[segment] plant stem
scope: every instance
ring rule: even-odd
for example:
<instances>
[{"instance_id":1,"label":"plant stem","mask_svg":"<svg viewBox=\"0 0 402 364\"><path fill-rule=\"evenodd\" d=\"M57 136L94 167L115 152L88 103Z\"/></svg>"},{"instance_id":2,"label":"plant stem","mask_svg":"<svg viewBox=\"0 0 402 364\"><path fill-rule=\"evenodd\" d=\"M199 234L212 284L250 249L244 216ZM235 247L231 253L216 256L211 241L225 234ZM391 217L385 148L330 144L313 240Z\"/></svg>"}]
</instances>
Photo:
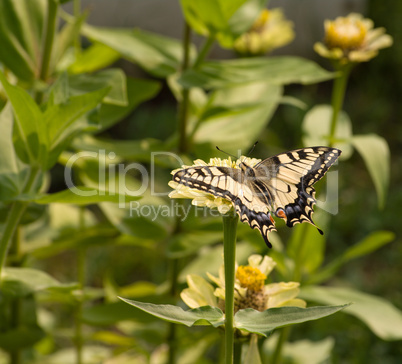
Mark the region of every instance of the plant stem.
<instances>
[{"instance_id":1,"label":"plant stem","mask_svg":"<svg viewBox=\"0 0 402 364\"><path fill-rule=\"evenodd\" d=\"M301 282L303 274L302 273L305 254L304 255L304 250L306 245L306 241L307 229L308 229L307 224L300 224L302 225L298 228L301 229L301 233L299 236L299 241L296 248L296 252L295 257L296 255L295 263L292 280L296 282Z\"/></svg>"},{"instance_id":2,"label":"plant stem","mask_svg":"<svg viewBox=\"0 0 402 364\"><path fill-rule=\"evenodd\" d=\"M206 40L203 45L193 66L194 69L198 69L208 54L215 40L215 35L213 34L211 34Z\"/></svg>"},{"instance_id":3,"label":"plant stem","mask_svg":"<svg viewBox=\"0 0 402 364\"><path fill-rule=\"evenodd\" d=\"M235 341L234 344L234 357L233 364L239 364L241 363L242 347L242 343L239 341Z\"/></svg>"},{"instance_id":4,"label":"plant stem","mask_svg":"<svg viewBox=\"0 0 402 364\"><path fill-rule=\"evenodd\" d=\"M234 212L223 215L224 251L225 288L225 364L233 364L234 352L234 291L235 275L236 243L236 239L238 216Z\"/></svg>"},{"instance_id":5,"label":"plant stem","mask_svg":"<svg viewBox=\"0 0 402 364\"><path fill-rule=\"evenodd\" d=\"M76 360L76 364L82 364L83 362L82 354L83 344L83 327L82 323L83 303L83 292L85 285L85 280L86 274L85 270L86 256L86 247L78 248L77 255L77 278L81 294L78 298L76 307L75 324L75 338ZM81 206L79 209L79 230L83 230L85 227L85 207Z\"/></svg>"},{"instance_id":6,"label":"plant stem","mask_svg":"<svg viewBox=\"0 0 402 364\"><path fill-rule=\"evenodd\" d=\"M273 355L271 364L279 364L281 361L283 345L287 341L290 331L290 326L289 326L282 328L282 329Z\"/></svg>"},{"instance_id":7,"label":"plant stem","mask_svg":"<svg viewBox=\"0 0 402 364\"><path fill-rule=\"evenodd\" d=\"M176 364L176 351L177 347L176 338L176 323L169 323L169 330L167 340L169 349L168 358L168 364ZM176 298L177 294L177 288L179 269L179 263L178 259L174 258L169 260L170 266L170 293L173 298ZM180 221L177 222L180 223Z\"/></svg>"},{"instance_id":8,"label":"plant stem","mask_svg":"<svg viewBox=\"0 0 402 364\"><path fill-rule=\"evenodd\" d=\"M336 129L339 113L342 109L347 83L348 77L350 73L352 66L351 64L346 64L348 65L338 67L338 72L340 72L340 76L334 79L334 83L331 103L333 111L331 121L330 130L329 147L333 147Z\"/></svg>"},{"instance_id":9,"label":"plant stem","mask_svg":"<svg viewBox=\"0 0 402 364\"><path fill-rule=\"evenodd\" d=\"M74 0L73 3L73 13L75 18L77 19L81 14L81 0ZM80 34L78 33L74 40L74 47L75 57L78 57L79 53L80 55L81 49Z\"/></svg>"},{"instance_id":10,"label":"plant stem","mask_svg":"<svg viewBox=\"0 0 402 364\"><path fill-rule=\"evenodd\" d=\"M40 79L46 82L48 75L49 67L50 63L53 44L56 27L56 23L58 6L58 1L52 0L48 0L48 9L46 26L45 37L45 42L43 51L41 68L40 73Z\"/></svg>"},{"instance_id":11,"label":"plant stem","mask_svg":"<svg viewBox=\"0 0 402 364\"><path fill-rule=\"evenodd\" d=\"M182 88L182 99L179 105L178 125L179 139L179 146L178 148L180 153L185 153L187 150L187 128L188 114L190 90L187 88ZM185 24L183 40L183 59L181 67L182 72L189 68L189 62L191 39L191 28L186 22Z\"/></svg>"},{"instance_id":12,"label":"plant stem","mask_svg":"<svg viewBox=\"0 0 402 364\"><path fill-rule=\"evenodd\" d=\"M42 58L39 79L46 82L48 77L50 63L56 28L56 24L58 8L58 1L54 0L48 0L46 25L45 34L45 42L43 48ZM39 105L42 101L43 97L43 91L38 91L35 96L35 100Z\"/></svg>"},{"instance_id":13,"label":"plant stem","mask_svg":"<svg viewBox=\"0 0 402 364\"><path fill-rule=\"evenodd\" d=\"M14 201L11 206L5 222L3 233L0 240L0 284L1 282L1 275L3 267L4 267L8 251L10 247L14 233L19 224L21 218L25 210L28 205L28 202ZM24 189L24 193L30 193L35 184L37 178L40 172L39 168L32 168L28 180Z\"/></svg>"},{"instance_id":14,"label":"plant stem","mask_svg":"<svg viewBox=\"0 0 402 364\"><path fill-rule=\"evenodd\" d=\"M11 299L10 306L11 328L17 330L20 325L21 321L22 303L22 297L16 297ZM21 266L20 255L20 247L21 243L20 234L20 229L18 226L14 234L12 247L10 248L15 258L15 260L12 266L17 267ZM9 352L10 360L10 364L17 364L21 363L21 353L22 353L21 349L16 349Z\"/></svg>"}]
</instances>

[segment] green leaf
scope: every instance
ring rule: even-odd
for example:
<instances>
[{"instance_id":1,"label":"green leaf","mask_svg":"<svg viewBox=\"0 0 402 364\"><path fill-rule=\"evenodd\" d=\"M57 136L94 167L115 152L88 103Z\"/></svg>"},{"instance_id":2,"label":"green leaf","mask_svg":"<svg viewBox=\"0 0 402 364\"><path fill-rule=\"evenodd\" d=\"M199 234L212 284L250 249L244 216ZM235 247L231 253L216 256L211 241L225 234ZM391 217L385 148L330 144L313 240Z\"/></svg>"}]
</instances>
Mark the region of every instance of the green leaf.
<instances>
[{"instance_id":1,"label":"green leaf","mask_svg":"<svg viewBox=\"0 0 402 364\"><path fill-rule=\"evenodd\" d=\"M264 8L267 2L266 0L234 0L230 1L224 0L207 0L201 1L181 0L182 9L186 20L197 33L207 36L216 36L223 47L231 47L235 39L250 28L262 9Z\"/></svg>"},{"instance_id":2,"label":"green leaf","mask_svg":"<svg viewBox=\"0 0 402 364\"><path fill-rule=\"evenodd\" d=\"M16 328L8 331L4 333L2 331L0 334L0 347L8 351L19 350L26 348L32 347L36 343L45 337L46 333L37 325L23 326L21 325Z\"/></svg>"},{"instance_id":3,"label":"green leaf","mask_svg":"<svg viewBox=\"0 0 402 364\"><path fill-rule=\"evenodd\" d=\"M287 245L287 253L289 257L300 264L301 273L307 273L311 274L317 270L321 265L324 259L326 237L318 232L316 227L309 224L300 224L293 229L289 243ZM314 219L316 223L321 229L325 229L329 221L329 215L324 213L318 212L314 214Z\"/></svg>"},{"instance_id":4,"label":"green leaf","mask_svg":"<svg viewBox=\"0 0 402 364\"><path fill-rule=\"evenodd\" d=\"M384 206L387 192L389 184L390 172L390 152L389 147L385 139L375 134L369 134L367 135L355 135L351 140L352 143L362 157L373 181L377 192L378 205L381 210Z\"/></svg>"},{"instance_id":5,"label":"green leaf","mask_svg":"<svg viewBox=\"0 0 402 364\"><path fill-rule=\"evenodd\" d=\"M328 316L341 310L348 306L346 303L342 305L334 306L319 306L306 308L292 307L271 308L261 312L250 308L248 309L239 310L235 315L234 319L236 328L248 331L249 332L266 336L277 328L304 322L314 320Z\"/></svg>"},{"instance_id":6,"label":"green leaf","mask_svg":"<svg viewBox=\"0 0 402 364\"><path fill-rule=\"evenodd\" d=\"M256 335L252 335L249 344L245 357L244 362L245 363L262 364L258 344L258 336Z\"/></svg>"},{"instance_id":7,"label":"green leaf","mask_svg":"<svg viewBox=\"0 0 402 364\"><path fill-rule=\"evenodd\" d=\"M9 201L22 192L29 172L28 166L22 163L15 153L14 146L12 140L13 118L11 106L9 103L0 111L0 123L1 127L0 140L0 153L2 160L0 164L0 200L5 201Z\"/></svg>"},{"instance_id":8,"label":"green leaf","mask_svg":"<svg viewBox=\"0 0 402 364\"><path fill-rule=\"evenodd\" d=\"M236 38L250 29L255 21L258 17L263 9L267 7L268 0L249 0L244 2L228 20L228 25L226 30L220 34L217 35L217 38L221 46L227 48L231 48L233 45L233 43Z\"/></svg>"},{"instance_id":9,"label":"green leaf","mask_svg":"<svg viewBox=\"0 0 402 364\"><path fill-rule=\"evenodd\" d=\"M45 155L47 151L46 124L39 106L34 101L29 94L19 87L10 84L7 80L2 72L0 72L0 79L6 92L8 98L13 108L15 116L15 126L14 131L16 138L14 144L18 155L21 160L26 163L35 163Z\"/></svg>"},{"instance_id":10,"label":"green leaf","mask_svg":"<svg viewBox=\"0 0 402 364\"><path fill-rule=\"evenodd\" d=\"M300 340L292 342L286 342L283 347L283 352L282 356L287 359L290 359L292 363L300 363L317 364L330 363L331 353L335 345L335 341L333 337L328 337L320 341ZM271 355L273 354L279 339L279 335L273 335L271 336L269 340L265 340L262 351L267 352Z\"/></svg>"},{"instance_id":11,"label":"green leaf","mask_svg":"<svg viewBox=\"0 0 402 364\"><path fill-rule=\"evenodd\" d=\"M198 87L206 88L208 89L225 87L229 85L263 80L278 85L294 83L309 84L319 82L333 78L333 74L323 69L313 62L299 57L281 56L266 58L260 57L218 61L212 61L204 62L198 70L190 69L186 70L178 80L185 88Z\"/></svg>"},{"instance_id":12,"label":"green leaf","mask_svg":"<svg viewBox=\"0 0 402 364\"><path fill-rule=\"evenodd\" d=\"M101 43L96 42L80 53L77 59L74 63L69 66L68 70L71 74L75 74L90 73L100 70L111 65L120 58L120 53L108 46Z\"/></svg>"},{"instance_id":13,"label":"green leaf","mask_svg":"<svg viewBox=\"0 0 402 364\"><path fill-rule=\"evenodd\" d=\"M377 336L384 340L402 340L402 312L399 310L388 301L380 297L371 295L349 288L334 287L314 286L301 287L300 297L304 299L325 304L340 304L341 302L350 301L354 303L343 311L356 317L366 324Z\"/></svg>"},{"instance_id":14,"label":"green leaf","mask_svg":"<svg viewBox=\"0 0 402 364\"><path fill-rule=\"evenodd\" d=\"M46 14L47 0L42 0L20 1L0 0L0 45L0 62L22 81L30 82L38 75L41 61L42 38Z\"/></svg>"},{"instance_id":15,"label":"green leaf","mask_svg":"<svg viewBox=\"0 0 402 364\"><path fill-rule=\"evenodd\" d=\"M76 150L80 150L98 153L100 149L105 150L106 155L112 152L121 158L139 161L147 161L151 162L151 156L152 152L156 152L164 150L164 144L158 140L149 138L137 141L135 140L117 140L113 139L97 138L87 135L83 135L74 139L72 145ZM172 161L172 168L174 165Z\"/></svg>"},{"instance_id":16,"label":"green leaf","mask_svg":"<svg viewBox=\"0 0 402 364\"><path fill-rule=\"evenodd\" d=\"M74 61L77 52L74 46L75 41L80 37L80 31L83 23L87 17L87 13L83 11L83 13L77 16L71 17L71 21L66 21L65 23L58 33L54 34L54 37L51 61L51 69L57 69L58 73L65 71L69 64Z\"/></svg>"},{"instance_id":17,"label":"green leaf","mask_svg":"<svg viewBox=\"0 0 402 364\"><path fill-rule=\"evenodd\" d=\"M307 112L304 118L302 126L303 134L303 145L308 146L329 145L330 142L329 137L331 126L332 110L332 106L328 105L317 105ZM339 159L347 159L353 154L353 147L350 141L352 134L352 124L346 112L340 111L337 122L334 138L335 138L335 142L333 146L343 151Z\"/></svg>"},{"instance_id":18,"label":"green leaf","mask_svg":"<svg viewBox=\"0 0 402 364\"><path fill-rule=\"evenodd\" d=\"M87 74L71 75L69 78L69 86L71 95L80 95L102 89L109 88L109 91L102 101L104 103L121 106L128 106L126 83L126 77L124 73L121 69L113 68L108 68L110 69L102 70L95 74Z\"/></svg>"},{"instance_id":19,"label":"green leaf","mask_svg":"<svg viewBox=\"0 0 402 364\"><path fill-rule=\"evenodd\" d=\"M119 233L115 229L103 223L102 226L97 225L80 231L69 229L67 236L61 238L57 236L57 240L47 245L30 247L24 249L24 252L30 254L30 256L40 259L45 259L60 254L64 253L69 250L76 250L89 247L104 245L108 245L116 244L116 237Z\"/></svg>"},{"instance_id":20,"label":"green leaf","mask_svg":"<svg viewBox=\"0 0 402 364\"><path fill-rule=\"evenodd\" d=\"M226 29L228 21L234 14L247 0L234 0L230 1L222 0L206 0L197 2L189 0L181 0L181 5L186 19L193 29L204 35L213 34Z\"/></svg>"},{"instance_id":21,"label":"green leaf","mask_svg":"<svg viewBox=\"0 0 402 364\"><path fill-rule=\"evenodd\" d=\"M148 316L149 315L144 315L142 311L138 311L138 312L134 310L124 302L119 301L119 302L106 303L100 304L90 307L84 309L82 318L85 323L92 325L99 325L103 326L116 324L117 322L124 321L133 320L141 322L149 322L153 319Z\"/></svg>"},{"instance_id":22,"label":"green leaf","mask_svg":"<svg viewBox=\"0 0 402 364\"><path fill-rule=\"evenodd\" d=\"M152 80L145 80L126 77L127 106L122 106L103 103L102 104L99 110L99 123L101 130L107 129L123 119L133 111L138 106L142 103L152 98L157 95L161 88L161 84L159 82Z\"/></svg>"},{"instance_id":23,"label":"green leaf","mask_svg":"<svg viewBox=\"0 0 402 364\"><path fill-rule=\"evenodd\" d=\"M67 102L63 103L50 105L46 110L44 115L48 128L48 134L49 142L51 142L51 152L44 161L45 169L48 169L55 164L59 155L71 140L72 136L74 136L79 132L86 129L88 127L88 123L80 118L88 112L94 109L102 100L107 93L109 89L102 89L96 91L76 96L70 97Z\"/></svg>"},{"instance_id":24,"label":"green leaf","mask_svg":"<svg viewBox=\"0 0 402 364\"><path fill-rule=\"evenodd\" d=\"M376 231L371 233L362 240L349 248L340 256L334 259L328 264L315 274L309 278L308 283L312 284L312 283L316 284L327 280L333 276L339 270L341 266L345 264L349 261L369 254L395 239L395 233L388 231Z\"/></svg>"},{"instance_id":25,"label":"green leaf","mask_svg":"<svg viewBox=\"0 0 402 364\"><path fill-rule=\"evenodd\" d=\"M196 252L202 247L206 245L210 245L219 241L222 241L222 232L196 231L187 232L176 234L170 239L167 251L167 256L170 258L179 258L187 256Z\"/></svg>"},{"instance_id":26,"label":"green leaf","mask_svg":"<svg viewBox=\"0 0 402 364\"><path fill-rule=\"evenodd\" d=\"M28 268L14 268L8 267L3 269L1 280L1 291L5 296L22 297L43 290L53 288L69 289L73 286L63 284L58 281L44 272L36 269Z\"/></svg>"},{"instance_id":27,"label":"green leaf","mask_svg":"<svg viewBox=\"0 0 402 364\"><path fill-rule=\"evenodd\" d=\"M369 254L395 239L395 234L390 231L376 231L371 233L362 240L356 244L346 250L343 255L343 262L358 258L365 255Z\"/></svg>"},{"instance_id":28,"label":"green leaf","mask_svg":"<svg viewBox=\"0 0 402 364\"><path fill-rule=\"evenodd\" d=\"M181 307L170 305L158 305L150 303L145 303L122 298L120 297L121 300L137 308L154 316L169 322L186 325L186 326L190 327L194 325L210 325L217 327L224 324L224 314L219 308L210 306L205 306L185 311Z\"/></svg>"},{"instance_id":29,"label":"green leaf","mask_svg":"<svg viewBox=\"0 0 402 364\"><path fill-rule=\"evenodd\" d=\"M252 83L223 88L212 93L210 99L209 107L204 112L204 114L194 132L193 141L198 144L209 143L214 146L217 145L221 148L231 150L234 146L238 149L247 148L256 141L267 124L280 101L282 91L282 87L262 81Z\"/></svg>"},{"instance_id":30,"label":"green leaf","mask_svg":"<svg viewBox=\"0 0 402 364\"><path fill-rule=\"evenodd\" d=\"M164 78L176 72L180 67L183 56L183 49L180 41L137 29L133 30L94 27L88 25L84 25L82 30L84 35L92 40L106 45L120 53L122 57L136 63L148 72L157 77ZM190 53L192 59L195 55L195 49L191 46Z\"/></svg>"},{"instance_id":31,"label":"green leaf","mask_svg":"<svg viewBox=\"0 0 402 364\"><path fill-rule=\"evenodd\" d=\"M76 186L56 193L32 198L31 201L39 204L62 203L81 205L85 205L94 204L102 202L110 202L122 204L141 199L141 196L124 195L116 193L111 194L110 192L89 187L83 186Z\"/></svg>"},{"instance_id":32,"label":"green leaf","mask_svg":"<svg viewBox=\"0 0 402 364\"><path fill-rule=\"evenodd\" d=\"M51 87L50 88L49 96L46 107L48 108L51 106L68 102L69 94L69 85L68 76L66 72L63 72L55 81Z\"/></svg>"},{"instance_id":33,"label":"green leaf","mask_svg":"<svg viewBox=\"0 0 402 364\"><path fill-rule=\"evenodd\" d=\"M161 240L165 238L171 226L171 221L169 213L170 210L168 206L163 204L157 205L147 202L146 198L139 202L132 203L129 210L121 209L116 204L112 205L109 203L102 203L100 206L102 210L108 219L121 233L126 234L143 239Z\"/></svg>"}]
</instances>

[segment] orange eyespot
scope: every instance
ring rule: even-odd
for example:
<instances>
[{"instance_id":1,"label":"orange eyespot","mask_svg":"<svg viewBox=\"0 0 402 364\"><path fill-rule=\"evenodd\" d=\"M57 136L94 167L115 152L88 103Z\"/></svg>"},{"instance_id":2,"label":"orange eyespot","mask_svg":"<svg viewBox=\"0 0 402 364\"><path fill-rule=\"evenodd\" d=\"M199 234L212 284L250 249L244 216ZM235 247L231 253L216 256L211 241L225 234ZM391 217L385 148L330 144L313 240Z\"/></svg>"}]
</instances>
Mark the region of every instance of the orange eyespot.
<instances>
[{"instance_id":1,"label":"orange eyespot","mask_svg":"<svg viewBox=\"0 0 402 364\"><path fill-rule=\"evenodd\" d=\"M271 215L269 213L269 217L272 223L275 224L275 221Z\"/></svg>"},{"instance_id":2,"label":"orange eyespot","mask_svg":"<svg viewBox=\"0 0 402 364\"><path fill-rule=\"evenodd\" d=\"M283 209L279 209L276 211L276 215L281 218L284 219L288 218L287 217L284 210Z\"/></svg>"}]
</instances>

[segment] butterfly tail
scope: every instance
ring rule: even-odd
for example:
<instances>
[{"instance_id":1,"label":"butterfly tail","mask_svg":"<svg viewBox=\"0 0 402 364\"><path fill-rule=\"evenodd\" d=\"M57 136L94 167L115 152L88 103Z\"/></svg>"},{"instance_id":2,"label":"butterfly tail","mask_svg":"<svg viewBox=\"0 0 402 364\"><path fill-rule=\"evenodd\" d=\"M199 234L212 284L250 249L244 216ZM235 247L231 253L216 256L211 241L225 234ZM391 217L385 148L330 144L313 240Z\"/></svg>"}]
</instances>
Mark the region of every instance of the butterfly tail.
<instances>
[{"instance_id":1,"label":"butterfly tail","mask_svg":"<svg viewBox=\"0 0 402 364\"><path fill-rule=\"evenodd\" d=\"M269 212L256 211L251 208L247 207L238 197L234 202L236 211L239 216L241 221L247 223L251 228L259 230L266 244L270 248L272 248L272 244L269 242L268 235L270 231L275 231L276 229L274 223L274 221Z\"/></svg>"}]
</instances>

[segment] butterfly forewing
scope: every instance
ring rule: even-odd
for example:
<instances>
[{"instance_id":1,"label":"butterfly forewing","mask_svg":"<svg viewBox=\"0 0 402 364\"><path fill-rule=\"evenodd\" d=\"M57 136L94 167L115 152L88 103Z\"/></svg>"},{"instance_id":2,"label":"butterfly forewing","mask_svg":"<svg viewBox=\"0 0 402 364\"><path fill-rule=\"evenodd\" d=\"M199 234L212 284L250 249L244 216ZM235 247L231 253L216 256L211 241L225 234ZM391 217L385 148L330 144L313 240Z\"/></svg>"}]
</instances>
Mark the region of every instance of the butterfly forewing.
<instances>
[{"instance_id":1,"label":"butterfly forewing","mask_svg":"<svg viewBox=\"0 0 402 364\"><path fill-rule=\"evenodd\" d=\"M241 187L242 177L241 170L228 167L202 166L195 166L181 170L174 174L173 180L185 186L212 194L218 197L222 197L234 202L238 195Z\"/></svg>"}]
</instances>

